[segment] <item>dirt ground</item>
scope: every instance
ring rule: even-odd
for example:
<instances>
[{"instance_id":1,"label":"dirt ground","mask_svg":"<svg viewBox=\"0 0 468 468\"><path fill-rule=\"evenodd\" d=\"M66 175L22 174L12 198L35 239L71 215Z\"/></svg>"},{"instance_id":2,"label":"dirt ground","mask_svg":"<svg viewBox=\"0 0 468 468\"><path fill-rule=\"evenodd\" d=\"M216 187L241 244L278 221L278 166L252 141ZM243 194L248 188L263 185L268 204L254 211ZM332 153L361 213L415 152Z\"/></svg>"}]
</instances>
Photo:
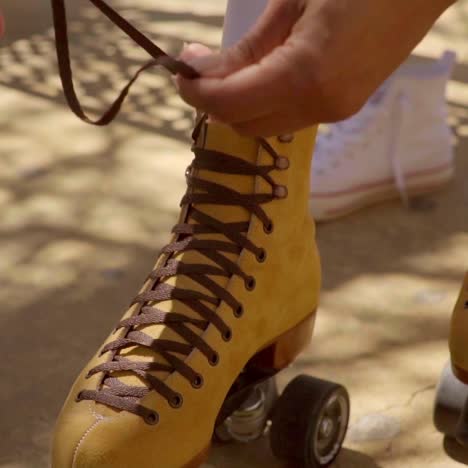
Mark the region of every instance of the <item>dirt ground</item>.
<instances>
[{"instance_id":1,"label":"dirt ground","mask_svg":"<svg viewBox=\"0 0 468 468\"><path fill-rule=\"evenodd\" d=\"M188 137L193 115L180 100L165 74L147 74L137 86L118 123L104 129L90 128L76 119L64 105L57 76L48 2L4 0L1 5L7 17L8 36L0 45L0 295L1 363L0 370L0 468L44 468L49 466L49 447L54 421L74 377L99 346L141 284L176 219L179 201L184 190L184 171L191 158ZM457 178L442 192L417 200L409 210L396 200L317 228L324 269L324 286L316 337L305 354L279 378L282 385L296 374L304 372L342 382L350 391L353 407L351 425L345 447L335 466L342 468L452 468L468 463L468 456L443 439L432 426L432 407L438 375L448 357L447 342L448 320L468 261L468 43L468 1L462 1L449 11L415 52L414 60L431 60L448 47L457 50L460 59L448 92L457 159ZM102 109L144 56L82 0L69 1L77 78L88 109ZM224 0L117 0L113 3L169 51L177 51L182 41L199 40L215 47L219 42ZM205 468L281 468L263 440L256 444L215 449Z\"/></svg>"}]
</instances>

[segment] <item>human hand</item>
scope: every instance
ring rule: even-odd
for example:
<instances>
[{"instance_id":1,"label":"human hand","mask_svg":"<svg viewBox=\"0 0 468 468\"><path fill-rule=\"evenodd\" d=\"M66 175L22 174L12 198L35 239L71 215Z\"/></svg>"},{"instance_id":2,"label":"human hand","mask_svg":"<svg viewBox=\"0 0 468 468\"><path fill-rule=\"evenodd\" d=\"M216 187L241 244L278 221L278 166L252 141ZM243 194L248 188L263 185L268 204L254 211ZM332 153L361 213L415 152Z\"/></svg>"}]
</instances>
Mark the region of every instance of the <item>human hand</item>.
<instances>
[{"instance_id":1,"label":"human hand","mask_svg":"<svg viewBox=\"0 0 468 468\"><path fill-rule=\"evenodd\" d=\"M181 57L201 73L202 78L195 80L177 79L180 93L185 101L218 120L231 125L241 134L256 136L269 136L288 133L316 123L342 120L357 112L377 88L407 57L437 19L455 0L270 0L269 6L254 28L245 38L232 48L215 53L200 45L193 44L184 49Z\"/></svg>"}]
</instances>

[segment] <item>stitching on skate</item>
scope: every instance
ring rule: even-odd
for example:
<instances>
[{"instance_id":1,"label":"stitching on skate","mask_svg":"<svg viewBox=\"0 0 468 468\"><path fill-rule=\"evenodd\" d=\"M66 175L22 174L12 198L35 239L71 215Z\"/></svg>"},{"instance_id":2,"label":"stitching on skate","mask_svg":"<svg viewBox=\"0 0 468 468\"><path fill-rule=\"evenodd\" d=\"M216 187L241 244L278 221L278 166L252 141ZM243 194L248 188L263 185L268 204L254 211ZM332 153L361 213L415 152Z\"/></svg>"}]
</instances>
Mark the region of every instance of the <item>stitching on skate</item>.
<instances>
[{"instance_id":1,"label":"stitching on skate","mask_svg":"<svg viewBox=\"0 0 468 468\"><path fill-rule=\"evenodd\" d=\"M72 468L75 467L76 458L80 447L89 434L105 419L103 416L99 415L99 417L97 417L95 422L88 428L78 442L73 453ZM96 413L92 410L91 409L92 412L95 416L96 418Z\"/></svg>"},{"instance_id":2,"label":"stitching on skate","mask_svg":"<svg viewBox=\"0 0 468 468\"><path fill-rule=\"evenodd\" d=\"M101 414L96 412L94 409L95 404L92 404L95 402L89 401L89 404L88 404L90 412L92 413L94 417L98 420L104 419L104 416Z\"/></svg>"}]
</instances>

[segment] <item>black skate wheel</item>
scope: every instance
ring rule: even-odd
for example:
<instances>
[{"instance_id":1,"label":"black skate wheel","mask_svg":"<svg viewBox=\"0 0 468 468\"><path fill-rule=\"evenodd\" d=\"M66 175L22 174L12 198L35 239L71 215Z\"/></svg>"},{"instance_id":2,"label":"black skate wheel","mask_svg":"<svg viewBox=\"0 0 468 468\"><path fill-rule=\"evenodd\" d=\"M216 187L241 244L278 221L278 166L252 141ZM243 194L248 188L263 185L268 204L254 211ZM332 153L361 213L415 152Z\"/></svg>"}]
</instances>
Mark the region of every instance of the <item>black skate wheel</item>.
<instances>
[{"instance_id":1,"label":"black skate wheel","mask_svg":"<svg viewBox=\"0 0 468 468\"><path fill-rule=\"evenodd\" d=\"M449 362L444 368L437 388L436 395L433 418L436 429L443 434L451 438L455 438L457 434L457 427L466 401L468 396L468 386L461 382L453 373Z\"/></svg>"},{"instance_id":2,"label":"black skate wheel","mask_svg":"<svg viewBox=\"0 0 468 468\"><path fill-rule=\"evenodd\" d=\"M276 457L293 461L306 468L320 468L327 467L335 460L341 449L347 431L350 411L349 397L345 388L340 385L308 376L302 375L293 380L285 389L272 413L272 424L270 430L270 440L272 451Z\"/></svg>"}]
</instances>

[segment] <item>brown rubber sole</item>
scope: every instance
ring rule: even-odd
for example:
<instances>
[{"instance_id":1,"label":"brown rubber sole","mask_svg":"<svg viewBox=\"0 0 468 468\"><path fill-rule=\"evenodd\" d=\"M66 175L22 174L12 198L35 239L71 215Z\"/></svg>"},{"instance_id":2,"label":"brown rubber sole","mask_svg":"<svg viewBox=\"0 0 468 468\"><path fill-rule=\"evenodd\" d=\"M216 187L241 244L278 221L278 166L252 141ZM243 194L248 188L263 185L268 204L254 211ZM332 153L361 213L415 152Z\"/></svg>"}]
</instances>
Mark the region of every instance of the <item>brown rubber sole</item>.
<instances>
[{"instance_id":1,"label":"brown rubber sole","mask_svg":"<svg viewBox=\"0 0 468 468\"><path fill-rule=\"evenodd\" d=\"M316 317L316 310L312 314L307 317L297 325L273 340L253 356L248 365L255 365L262 368L269 368L279 371L287 367L292 363L311 341L314 329Z\"/></svg>"}]
</instances>

